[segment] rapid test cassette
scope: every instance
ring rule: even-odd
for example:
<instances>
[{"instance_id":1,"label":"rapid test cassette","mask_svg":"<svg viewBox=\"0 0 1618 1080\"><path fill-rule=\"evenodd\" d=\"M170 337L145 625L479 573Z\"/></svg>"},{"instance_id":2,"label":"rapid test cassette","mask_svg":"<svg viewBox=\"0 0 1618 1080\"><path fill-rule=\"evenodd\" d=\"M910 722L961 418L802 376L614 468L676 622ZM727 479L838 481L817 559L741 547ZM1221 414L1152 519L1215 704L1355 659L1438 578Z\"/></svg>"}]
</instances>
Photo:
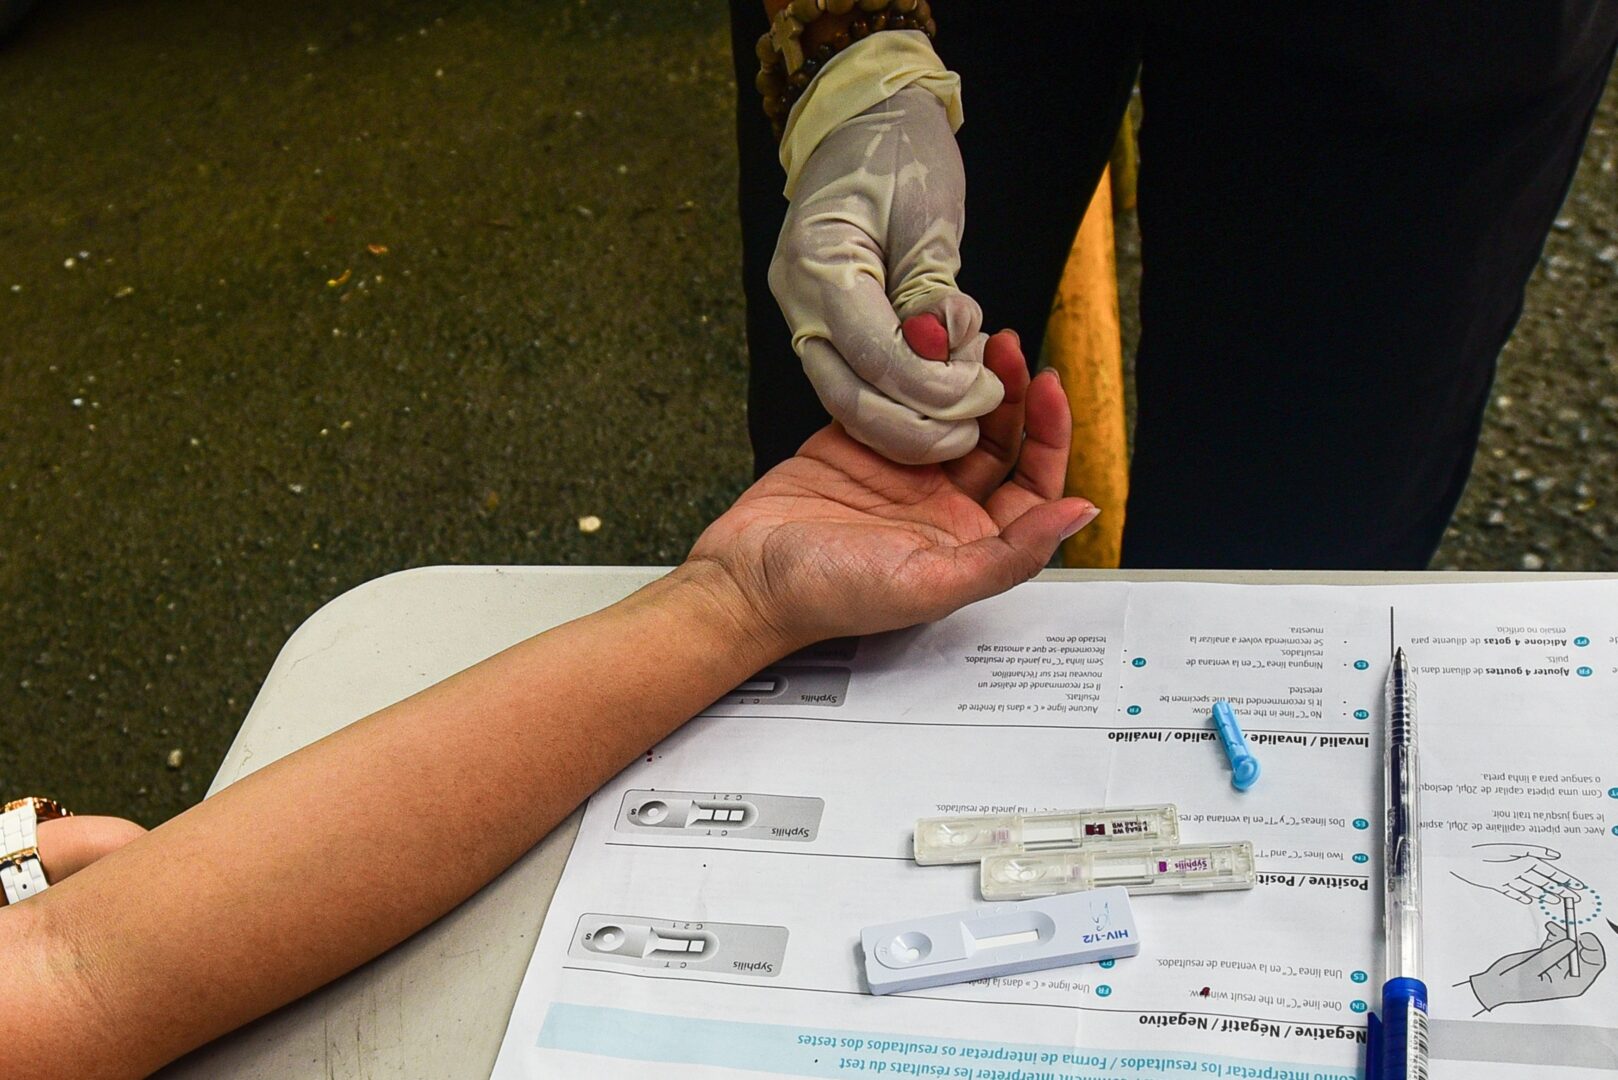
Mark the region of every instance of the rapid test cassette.
<instances>
[{"instance_id":1,"label":"rapid test cassette","mask_svg":"<svg viewBox=\"0 0 1618 1080\"><path fill-rule=\"evenodd\" d=\"M985 858L981 865L981 893L988 900L1028 899L1110 886L1122 887L1132 894L1241 890L1254 887L1256 880L1252 844L1244 842L1124 849L1103 846Z\"/></svg>"},{"instance_id":2,"label":"rapid test cassette","mask_svg":"<svg viewBox=\"0 0 1618 1080\"><path fill-rule=\"evenodd\" d=\"M1006 855L1091 844L1173 845L1180 839L1177 807L1167 804L1131 808L1082 810L1054 813L925 818L917 821L914 836L914 857L917 864L930 865L976 862L993 855Z\"/></svg>"},{"instance_id":3,"label":"rapid test cassette","mask_svg":"<svg viewBox=\"0 0 1618 1080\"><path fill-rule=\"evenodd\" d=\"M632 789L625 794L614 829L646 840L719 839L776 840L807 842L816 839L825 801L817 797L785 796L750 793Z\"/></svg>"},{"instance_id":4,"label":"rapid test cassette","mask_svg":"<svg viewBox=\"0 0 1618 1080\"><path fill-rule=\"evenodd\" d=\"M869 992L878 995L1136 955L1141 945L1125 889L1107 888L1022 902L989 905L970 910L865 928L860 935Z\"/></svg>"},{"instance_id":5,"label":"rapid test cassette","mask_svg":"<svg viewBox=\"0 0 1618 1080\"><path fill-rule=\"evenodd\" d=\"M678 971L701 971L771 978L780 972L788 936L787 928L776 926L654 919L637 916L589 913L581 916L568 952L575 958Z\"/></svg>"},{"instance_id":6,"label":"rapid test cassette","mask_svg":"<svg viewBox=\"0 0 1618 1080\"><path fill-rule=\"evenodd\" d=\"M844 703L851 677L850 668L777 666L761 671L720 698L716 704L733 705L761 705L794 707L809 706L825 708L839 707Z\"/></svg>"}]
</instances>

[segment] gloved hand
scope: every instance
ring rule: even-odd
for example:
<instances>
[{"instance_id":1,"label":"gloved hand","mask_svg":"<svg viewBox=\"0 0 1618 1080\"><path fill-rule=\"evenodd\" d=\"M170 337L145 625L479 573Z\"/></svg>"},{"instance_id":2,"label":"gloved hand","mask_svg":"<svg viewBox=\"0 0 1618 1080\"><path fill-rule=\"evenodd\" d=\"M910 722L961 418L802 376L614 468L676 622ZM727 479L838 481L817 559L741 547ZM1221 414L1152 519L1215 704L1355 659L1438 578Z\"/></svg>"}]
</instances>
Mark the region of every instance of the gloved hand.
<instances>
[{"instance_id":1,"label":"gloved hand","mask_svg":"<svg viewBox=\"0 0 1618 1080\"><path fill-rule=\"evenodd\" d=\"M794 346L822 403L854 438L900 464L934 463L962 457L978 442L977 418L991 412L1001 400L1002 384L983 364L982 313L976 302L956 289L966 179L946 109L932 92L910 85L873 107L841 123L818 144L802 166L769 272L770 284L792 331ZM901 320L932 312L944 325L941 333L931 319L914 321L901 330ZM906 337L929 352L925 357L908 343Z\"/></svg>"},{"instance_id":2,"label":"gloved hand","mask_svg":"<svg viewBox=\"0 0 1618 1080\"><path fill-rule=\"evenodd\" d=\"M1563 926L1555 922L1547 924L1547 936L1538 948L1503 956L1482 973L1472 976L1469 982L1479 1003L1485 1011L1507 1004L1563 999L1582 995L1602 972L1606 963L1605 949L1598 937L1590 933L1579 933L1577 942L1571 940ZM1578 976L1572 975L1569 960L1576 950L1580 959Z\"/></svg>"}]
</instances>

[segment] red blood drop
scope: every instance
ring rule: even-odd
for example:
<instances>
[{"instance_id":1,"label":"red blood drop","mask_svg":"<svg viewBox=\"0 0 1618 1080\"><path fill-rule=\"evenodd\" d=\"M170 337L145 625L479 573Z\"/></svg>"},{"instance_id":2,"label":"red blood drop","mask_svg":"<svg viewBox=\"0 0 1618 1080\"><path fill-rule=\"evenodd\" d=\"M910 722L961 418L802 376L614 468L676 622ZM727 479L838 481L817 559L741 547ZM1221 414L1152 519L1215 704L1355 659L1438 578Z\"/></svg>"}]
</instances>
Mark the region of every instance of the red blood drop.
<instances>
[{"instance_id":1,"label":"red blood drop","mask_svg":"<svg viewBox=\"0 0 1618 1080\"><path fill-rule=\"evenodd\" d=\"M902 333L910 348L925 359L940 361L947 360L949 355L948 332L944 325L934 314L926 313L906 319L902 325Z\"/></svg>"}]
</instances>

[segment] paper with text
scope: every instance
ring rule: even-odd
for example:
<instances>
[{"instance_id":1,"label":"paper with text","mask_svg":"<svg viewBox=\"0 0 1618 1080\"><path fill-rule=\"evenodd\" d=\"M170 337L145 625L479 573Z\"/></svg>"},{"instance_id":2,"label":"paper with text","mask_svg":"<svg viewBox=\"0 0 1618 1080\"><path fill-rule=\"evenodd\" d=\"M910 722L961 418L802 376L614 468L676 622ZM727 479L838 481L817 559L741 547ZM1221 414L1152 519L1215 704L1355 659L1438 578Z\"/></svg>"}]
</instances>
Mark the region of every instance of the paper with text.
<instances>
[{"instance_id":1,"label":"paper with text","mask_svg":"<svg viewBox=\"0 0 1618 1080\"><path fill-rule=\"evenodd\" d=\"M1618 1063L1618 895L1618 583L1337 587L1104 582L1030 584L925 628L821 645L758 675L624 771L591 801L517 1000L494 1075L499 1080L557 1077L925 1076L999 1080L1152 1080L1188 1076L1347 1080L1363 1070L1365 1013L1380 997L1381 700L1392 645L1405 646L1416 669L1421 746L1427 973L1433 1020L1434 1080L1610 1077ZM916 866L910 832L917 817L1163 803L1178 804L1184 842L1253 841L1260 883L1250 892L1135 897L1142 952L1133 958L875 998L865 993L858 941L862 927L978 905L977 865ZM1252 791L1237 793L1208 715L1219 697L1233 703L1264 772Z\"/></svg>"}]
</instances>

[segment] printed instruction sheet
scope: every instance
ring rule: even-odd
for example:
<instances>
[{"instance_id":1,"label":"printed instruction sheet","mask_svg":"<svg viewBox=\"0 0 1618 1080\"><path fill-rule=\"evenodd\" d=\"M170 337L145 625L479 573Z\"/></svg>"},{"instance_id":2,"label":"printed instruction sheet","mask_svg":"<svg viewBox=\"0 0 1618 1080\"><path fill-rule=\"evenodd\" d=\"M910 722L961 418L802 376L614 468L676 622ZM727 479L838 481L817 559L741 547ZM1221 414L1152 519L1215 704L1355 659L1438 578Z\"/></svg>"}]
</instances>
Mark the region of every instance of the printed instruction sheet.
<instances>
[{"instance_id":1,"label":"printed instruction sheet","mask_svg":"<svg viewBox=\"0 0 1618 1080\"><path fill-rule=\"evenodd\" d=\"M1030 584L925 628L822 644L756 676L626 770L592 799L515 1004L494 1077L954 1077L973 1080L1154 1080L1189 1076L1348 1080L1363 1072L1366 1011L1380 1000L1381 718L1391 646L1403 645L1416 669L1421 746L1426 948L1435 1080L1581 1080L1618 1071L1618 859L1618 583L1398 586L1251 586L1108 582ZM858 943L862 927L980 905L976 865L916 866L911 857L912 825L920 817L1171 803L1180 808L1183 842L1252 841L1260 877L1253 891L1134 897L1143 948L1137 957L880 997L867 995ZM1209 717L1216 697L1232 702L1264 771L1250 792L1236 792Z\"/></svg>"}]
</instances>

